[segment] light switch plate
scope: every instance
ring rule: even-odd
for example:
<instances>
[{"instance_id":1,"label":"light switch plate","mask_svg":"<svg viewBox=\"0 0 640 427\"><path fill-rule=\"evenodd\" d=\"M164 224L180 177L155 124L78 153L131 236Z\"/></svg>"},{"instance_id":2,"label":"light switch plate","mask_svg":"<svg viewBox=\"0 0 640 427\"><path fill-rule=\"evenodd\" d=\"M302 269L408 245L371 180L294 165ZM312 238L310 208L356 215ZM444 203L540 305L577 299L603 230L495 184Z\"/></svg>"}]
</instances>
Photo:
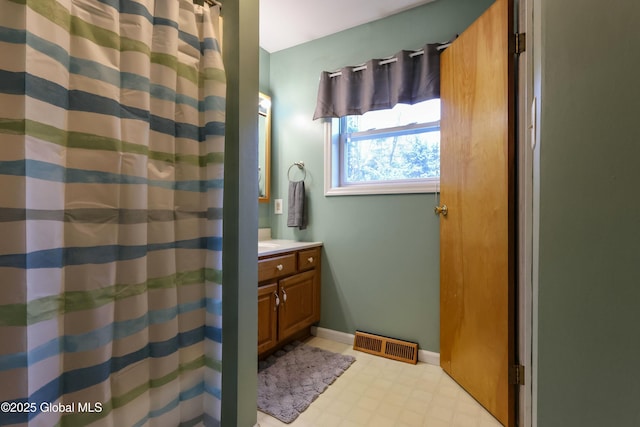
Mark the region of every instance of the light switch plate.
<instances>
[{"instance_id":1,"label":"light switch plate","mask_svg":"<svg viewBox=\"0 0 640 427\"><path fill-rule=\"evenodd\" d=\"M274 213L277 214L282 214L283 212L283 203L282 199L275 199L274 202Z\"/></svg>"}]
</instances>

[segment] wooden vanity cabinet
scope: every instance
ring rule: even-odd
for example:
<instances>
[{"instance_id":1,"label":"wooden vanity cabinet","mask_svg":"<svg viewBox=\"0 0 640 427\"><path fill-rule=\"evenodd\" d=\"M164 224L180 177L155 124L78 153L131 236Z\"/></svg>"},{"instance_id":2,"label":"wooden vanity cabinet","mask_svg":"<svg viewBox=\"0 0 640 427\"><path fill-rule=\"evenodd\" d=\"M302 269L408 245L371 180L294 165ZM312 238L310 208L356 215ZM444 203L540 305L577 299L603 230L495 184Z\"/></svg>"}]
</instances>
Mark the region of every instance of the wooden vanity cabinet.
<instances>
[{"instance_id":1,"label":"wooden vanity cabinet","mask_svg":"<svg viewBox=\"0 0 640 427\"><path fill-rule=\"evenodd\" d=\"M258 279L258 355L263 354L280 346L301 335L308 335L310 326L320 320L320 261L321 247L316 247L259 258Z\"/></svg>"}]
</instances>

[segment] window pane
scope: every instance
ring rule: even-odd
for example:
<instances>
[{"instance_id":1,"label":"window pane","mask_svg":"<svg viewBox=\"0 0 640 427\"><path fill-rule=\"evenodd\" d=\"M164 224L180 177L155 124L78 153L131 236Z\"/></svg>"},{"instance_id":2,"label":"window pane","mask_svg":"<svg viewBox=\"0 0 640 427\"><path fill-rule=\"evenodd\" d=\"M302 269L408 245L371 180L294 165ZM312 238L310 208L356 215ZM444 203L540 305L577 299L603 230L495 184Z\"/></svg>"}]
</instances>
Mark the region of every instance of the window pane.
<instances>
[{"instance_id":1,"label":"window pane","mask_svg":"<svg viewBox=\"0 0 640 427\"><path fill-rule=\"evenodd\" d=\"M366 113L360 116L348 116L346 119L346 133L350 133L377 129L381 129L406 125L414 123L426 123L435 122L440 120L440 99L434 99L411 105L403 104L397 104L394 108L386 110L372 111Z\"/></svg>"},{"instance_id":2,"label":"window pane","mask_svg":"<svg viewBox=\"0 0 640 427\"><path fill-rule=\"evenodd\" d=\"M345 142L344 153L344 167L343 184L353 184L380 181L438 178L440 174L440 133L439 128L423 129L410 134L387 136L372 136L368 138L349 139Z\"/></svg>"}]
</instances>

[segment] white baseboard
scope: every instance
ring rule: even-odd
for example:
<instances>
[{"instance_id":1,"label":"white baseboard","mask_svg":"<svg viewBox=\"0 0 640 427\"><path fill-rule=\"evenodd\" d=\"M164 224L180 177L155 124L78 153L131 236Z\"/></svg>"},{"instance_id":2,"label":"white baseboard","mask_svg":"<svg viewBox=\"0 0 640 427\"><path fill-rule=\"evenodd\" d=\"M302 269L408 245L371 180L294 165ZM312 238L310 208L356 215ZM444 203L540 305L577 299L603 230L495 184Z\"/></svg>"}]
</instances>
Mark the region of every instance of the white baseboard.
<instances>
[{"instance_id":1,"label":"white baseboard","mask_svg":"<svg viewBox=\"0 0 640 427\"><path fill-rule=\"evenodd\" d=\"M325 328L312 326L311 331L312 335L316 336L320 338L328 339L334 341L345 344L353 345L355 336L354 335Z\"/></svg>"},{"instance_id":2,"label":"white baseboard","mask_svg":"<svg viewBox=\"0 0 640 427\"><path fill-rule=\"evenodd\" d=\"M432 352L427 350L418 350L418 360L425 363L437 366L440 366L440 354L436 352Z\"/></svg>"},{"instance_id":3,"label":"white baseboard","mask_svg":"<svg viewBox=\"0 0 640 427\"><path fill-rule=\"evenodd\" d=\"M312 326L311 331L312 335L321 338L327 339L345 344L353 345L355 335L346 333L325 328ZM425 350L418 350L418 361L438 366L440 366L440 354L438 353Z\"/></svg>"}]
</instances>

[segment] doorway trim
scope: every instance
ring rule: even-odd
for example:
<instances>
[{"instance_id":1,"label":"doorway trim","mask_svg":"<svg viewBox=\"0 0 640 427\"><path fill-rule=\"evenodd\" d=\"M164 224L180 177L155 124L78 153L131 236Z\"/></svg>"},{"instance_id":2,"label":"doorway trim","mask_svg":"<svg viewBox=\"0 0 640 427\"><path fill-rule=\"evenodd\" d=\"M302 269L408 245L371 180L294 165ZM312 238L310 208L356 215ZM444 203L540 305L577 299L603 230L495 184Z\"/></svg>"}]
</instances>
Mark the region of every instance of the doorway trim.
<instances>
[{"instance_id":1,"label":"doorway trim","mask_svg":"<svg viewBox=\"0 0 640 427\"><path fill-rule=\"evenodd\" d=\"M526 34L526 48L517 60L518 83L517 94L517 137L518 145L517 149L518 213L518 297L517 308L518 335L517 344L519 363L525 367L524 384L519 390L517 423L521 427L536 427L535 416L536 411L534 393L537 374L536 357L537 347L534 335L537 305L534 293L536 288L534 279L535 275L534 263L536 243L534 239L535 224L537 219L534 209L534 158L536 154L538 128L536 118L539 112L539 88L534 88L535 73L534 68L534 54L538 27L534 28L534 0L517 0L515 4L516 8L516 24L517 32Z\"/></svg>"}]
</instances>

